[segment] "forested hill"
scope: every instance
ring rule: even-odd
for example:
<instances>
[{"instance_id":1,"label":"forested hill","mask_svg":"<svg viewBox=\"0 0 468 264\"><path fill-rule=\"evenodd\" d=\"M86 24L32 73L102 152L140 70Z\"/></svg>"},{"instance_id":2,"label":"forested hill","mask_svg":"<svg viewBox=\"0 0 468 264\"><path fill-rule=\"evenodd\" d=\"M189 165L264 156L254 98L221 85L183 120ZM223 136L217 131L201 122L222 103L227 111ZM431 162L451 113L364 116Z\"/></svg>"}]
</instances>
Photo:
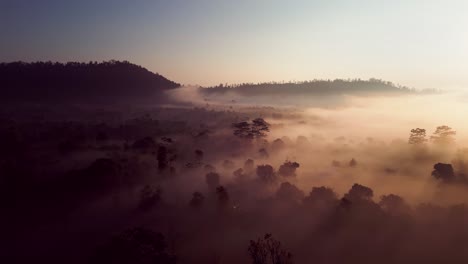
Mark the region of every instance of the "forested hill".
<instances>
[{"instance_id":1,"label":"forested hill","mask_svg":"<svg viewBox=\"0 0 468 264\"><path fill-rule=\"evenodd\" d=\"M264 83L252 84L250 83L234 85L220 85L213 87L206 87L201 89L202 93L209 95L223 94L231 92L240 95L248 96L265 95L342 95L347 94L351 95L402 94L406 94L415 93L416 91L407 87L398 85L377 79L362 80L358 79L352 80L338 80L317 80L301 82L275 83Z\"/></svg>"},{"instance_id":2,"label":"forested hill","mask_svg":"<svg viewBox=\"0 0 468 264\"><path fill-rule=\"evenodd\" d=\"M180 85L158 74L153 73L142 67L125 61L112 61L99 63L95 62L86 63L72 62L65 63L41 62L26 63L22 62L0 63L0 102L31 102L35 103L48 102L65 102L90 103L97 102L102 103L129 102L133 100L148 99L159 100L163 95L162 91L175 88Z\"/></svg>"}]
</instances>

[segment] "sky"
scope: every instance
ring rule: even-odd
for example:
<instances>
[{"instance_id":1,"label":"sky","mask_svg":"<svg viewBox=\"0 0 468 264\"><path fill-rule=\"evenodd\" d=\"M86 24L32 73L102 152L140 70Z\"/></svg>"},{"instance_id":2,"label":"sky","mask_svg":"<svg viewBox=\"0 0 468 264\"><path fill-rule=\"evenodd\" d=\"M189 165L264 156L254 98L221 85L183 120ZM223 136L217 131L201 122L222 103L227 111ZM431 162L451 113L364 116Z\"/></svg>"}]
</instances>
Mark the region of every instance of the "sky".
<instances>
[{"instance_id":1,"label":"sky","mask_svg":"<svg viewBox=\"0 0 468 264\"><path fill-rule=\"evenodd\" d=\"M446 90L468 89L468 0L436 0L325 0L321 1L307 0L288 1L270 0L184 0L151 1L147 0L88 0L74 1L52 0L0 0L0 61L80 61L125 60L141 65L170 79L188 85L213 85L221 83L263 82L272 81L297 81L317 79L378 78L419 89L432 88Z\"/></svg>"}]
</instances>

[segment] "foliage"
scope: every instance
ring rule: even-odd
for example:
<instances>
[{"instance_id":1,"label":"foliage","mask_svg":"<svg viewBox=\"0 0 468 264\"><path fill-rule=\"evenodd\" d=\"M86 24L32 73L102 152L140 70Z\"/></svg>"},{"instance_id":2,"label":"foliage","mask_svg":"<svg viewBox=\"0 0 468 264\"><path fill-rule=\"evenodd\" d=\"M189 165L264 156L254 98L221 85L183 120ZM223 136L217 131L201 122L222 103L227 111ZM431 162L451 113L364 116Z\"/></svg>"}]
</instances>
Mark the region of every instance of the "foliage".
<instances>
[{"instance_id":1,"label":"foliage","mask_svg":"<svg viewBox=\"0 0 468 264\"><path fill-rule=\"evenodd\" d=\"M439 144L451 144L455 142L455 138L456 132L451 128L445 125L441 126L438 126L435 131L431 137L431 141L434 143Z\"/></svg>"},{"instance_id":2,"label":"foliage","mask_svg":"<svg viewBox=\"0 0 468 264\"><path fill-rule=\"evenodd\" d=\"M273 238L271 234L265 234L264 238L260 238L255 241L251 240L248 249L251 259L253 264L292 264L292 254L282 248L281 243Z\"/></svg>"},{"instance_id":3,"label":"foliage","mask_svg":"<svg viewBox=\"0 0 468 264\"><path fill-rule=\"evenodd\" d=\"M90 263L101 264L105 263L122 264L175 264L177 260L175 256L167 252L167 246L163 235L146 228L134 228L125 231L121 234L115 237L106 245L99 249L93 257Z\"/></svg>"},{"instance_id":4,"label":"foliage","mask_svg":"<svg viewBox=\"0 0 468 264\"><path fill-rule=\"evenodd\" d=\"M414 128L416 129L412 129L410 135L408 142L410 144L422 144L426 142L427 141L426 136L426 130L424 129L418 128Z\"/></svg>"},{"instance_id":5,"label":"foliage","mask_svg":"<svg viewBox=\"0 0 468 264\"><path fill-rule=\"evenodd\" d=\"M247 139L260 139L266 137L268 132L269 132L269 126L270 126L264 119L260 118L256 118L250 123L245 121L236 123L233 123L232 126L234 130L233 134L238 137L240 138Z\"/></svg>"}]
</instances>

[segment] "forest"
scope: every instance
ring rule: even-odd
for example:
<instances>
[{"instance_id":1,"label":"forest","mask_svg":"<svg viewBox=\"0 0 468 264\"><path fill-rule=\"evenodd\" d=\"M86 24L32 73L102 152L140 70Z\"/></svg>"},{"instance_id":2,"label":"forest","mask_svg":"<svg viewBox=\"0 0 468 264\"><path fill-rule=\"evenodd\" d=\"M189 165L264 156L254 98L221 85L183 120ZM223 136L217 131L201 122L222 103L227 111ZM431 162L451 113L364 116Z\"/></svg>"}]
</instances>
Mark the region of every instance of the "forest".
<instances>
[{"instance_id":1,"label":"forest","mask_svg":"<svg viewBox=\"0 0 468 264\"><path fill-rule=\"evenodd\" d=\"M257 264L314 263L464 263L468 258L468 228L466 224L468 217L468 151L466 147L466 129L457 116L431 112L411 112L402 106L409 104L413 107L436 106L444 95L419 93L381 81L323 82L308 83L314 87L320 83L338 90L359 87L364 91L376 86L403 90L398 97L382 94L377 98L346 95L346 105L324 108L310 100L307 105L282 105L275 100L252 104L235 102L229 94L207 99L204 90L177 88L178 84L126 62L112 62L97 64L14 63L1 65L0 79L16 88L12 80L21 82L18 89L37 90L37 94L23 95L18 91L7 95L29 104L4 104L0 109L0 201L2 210L2 255L12 263L249 263ZM120 96L135 92L140 96L155 91L168 100L142 104L129 100L126 106L84 99L111 90ZM55 100L63 98L68 104L52 104L46 97ZM60 72L61 80L51 80L56 73L48 71L52 68ZM463 106L463 102L450 101L452 105ZM2 85L2 91L8 94L11 89ZM82 82L73 82L74 78L84 78ZM74 100L74 93L84 97ZM40 76L23 79L17 76ZM129 78L136 73L138 81Z\"/></svg>"}]
</instances>

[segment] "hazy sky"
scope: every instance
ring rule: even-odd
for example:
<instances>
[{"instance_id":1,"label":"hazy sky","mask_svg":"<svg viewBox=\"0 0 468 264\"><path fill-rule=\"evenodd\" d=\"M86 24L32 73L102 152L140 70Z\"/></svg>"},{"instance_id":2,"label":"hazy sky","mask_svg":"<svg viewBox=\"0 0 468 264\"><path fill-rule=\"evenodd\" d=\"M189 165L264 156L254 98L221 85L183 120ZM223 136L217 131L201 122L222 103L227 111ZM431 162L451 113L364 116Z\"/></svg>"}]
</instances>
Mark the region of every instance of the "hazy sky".
<instances>
[{"instance_id":1,"label":"hazy sky","mask_svg":"<svg viewBox=\"0 0 468 264\"><path fill-rule=\"evenodd\" d=\"M385 0L342 0L305 1L203 0L132 1L126 0L107 1L89 0L72 1L56 0L0 0L0 61L24 60L80 61L117 59L128 60L181 83L207 85L221 83L303 80L318 78L363 78L376 77L417 88L468 89L468 0Z\"/></svg>"}]
</instances>

